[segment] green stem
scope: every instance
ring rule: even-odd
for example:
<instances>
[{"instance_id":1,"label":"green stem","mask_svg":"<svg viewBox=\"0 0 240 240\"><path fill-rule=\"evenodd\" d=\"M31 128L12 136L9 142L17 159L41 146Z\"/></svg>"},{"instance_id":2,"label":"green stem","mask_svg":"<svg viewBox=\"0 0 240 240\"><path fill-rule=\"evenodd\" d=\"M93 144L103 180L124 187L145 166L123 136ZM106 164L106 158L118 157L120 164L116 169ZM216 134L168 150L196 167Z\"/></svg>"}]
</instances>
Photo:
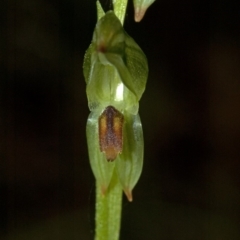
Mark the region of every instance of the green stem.
<instances>
[{"instance_id":1,"label":"green stem","mask_svg":"<svg viewBox=\"0 0 240 240\"><path fill-rule=\"evenodd\" d=\"M102 192L101 186L97 183L96 194L96 231L95 240L118 240L119 238L120 226L121 216L122 194L122 188L118 180L117 175L115 170L109 187L104 196Z\"/></svg>"},{"instance_id":2,"label":"green stem","mask_svg":"<svg viewBox=\"0 0 240 240\"><path fill-rule=\"evenodd\" d=\"M113 0L114 10L115 13L117 17L118 17L122 24L123 26L126 11L128 0Z\"/></svg>"},{"instance_id":3,"label":"green stem","mask_svg":"<svg viewBox=\"0 0 240 240\"><path fill-rule=\"evenodd\" d=\"M119 182L118 177L116 171L114 171L110 184L107 191L104 196L100 185L97 181L96 192L96 210L95 225L96 223L95 232L95 240L118 240L119 238L121 218L122 194L122 188ZM123 24L125 16L127 5L128 0L113 0L114 8L114 12L121 22Z\"/></svg>"}]
</instances>

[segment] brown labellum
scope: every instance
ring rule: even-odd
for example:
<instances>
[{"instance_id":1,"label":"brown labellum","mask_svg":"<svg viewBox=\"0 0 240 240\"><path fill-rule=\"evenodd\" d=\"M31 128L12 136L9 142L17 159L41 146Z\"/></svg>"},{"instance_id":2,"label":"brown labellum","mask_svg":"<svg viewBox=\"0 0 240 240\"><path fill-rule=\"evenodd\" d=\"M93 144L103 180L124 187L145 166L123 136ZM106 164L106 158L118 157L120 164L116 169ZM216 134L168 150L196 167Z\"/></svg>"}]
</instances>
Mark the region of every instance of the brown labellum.
<instances>
[{"instance_id":1,"label":"brown labellum","mask_svg":"<svg viewBox=\"0 0 240 240\"><path fill-rule=\"evenodd\" d=\"M121 113L116 109L112 106L108 106L103 112L99 118L99 137L100 151L105 153L108 161L114 161L118 154L122 152L123 141L122 134L123 124L124 118L122 113Z\"/></svg>"}]
</instances>

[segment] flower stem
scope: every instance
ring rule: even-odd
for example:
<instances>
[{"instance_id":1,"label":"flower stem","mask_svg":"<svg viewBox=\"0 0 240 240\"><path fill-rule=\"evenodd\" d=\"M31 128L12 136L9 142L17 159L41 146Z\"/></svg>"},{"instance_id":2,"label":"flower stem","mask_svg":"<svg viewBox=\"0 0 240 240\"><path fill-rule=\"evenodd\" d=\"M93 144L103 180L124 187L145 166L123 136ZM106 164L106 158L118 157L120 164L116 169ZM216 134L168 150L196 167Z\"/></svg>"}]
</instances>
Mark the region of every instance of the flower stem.
<instances>
[{"instance_id":1,"label":"flower stem","mask_svg":"<svg viewBox=\"0 0 240 240\"><path fill-rule=\"evenodd\" d=\"M128 0L113 0L114 7L114 11L116 15L119 19L123 26L126 11L127 5Z\"/></svg>"},{"instance_id":2,"label":"flower stem","mask_svg":"<svg viewBox=\"0 0 240 240\"><path fill-rule=\"evenodd\" d=\"M112 179L107 191L103 196L102 191L100 184L97 183L96 192L96 231L95 240L118 240L119 236L121 217L122 194L122 188L118 180L117 176L116 171L114 171Z\"/></svg>"},{"instance_id":3,"label":"flower stem","mask_svg":"<svg viewBox=\"0 0 240 240\"><path fill-rule=\"evenodd\" d=\"M119 238L121 218L122 200L122 186L120 185L116 171L114 170L112 178L109 186L105 194L103 196L101 186L97 181L96 186L96 210L95 225L96 223L95 232L95 240L118 240ZM113 0L114 8L114 12L121 22L123 24L125 16L127 5L128 0Z\"/></svg>"}]
</instances>

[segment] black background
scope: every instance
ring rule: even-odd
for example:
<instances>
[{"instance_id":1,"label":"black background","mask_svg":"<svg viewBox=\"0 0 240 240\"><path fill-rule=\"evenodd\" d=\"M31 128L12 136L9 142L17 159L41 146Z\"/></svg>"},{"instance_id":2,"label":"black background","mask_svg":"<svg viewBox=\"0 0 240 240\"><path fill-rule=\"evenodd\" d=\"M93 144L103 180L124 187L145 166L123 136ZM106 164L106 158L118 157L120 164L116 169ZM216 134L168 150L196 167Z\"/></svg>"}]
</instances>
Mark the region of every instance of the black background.
<instances>
[{"instance_id":1,"label":"black background","mask_svg":"<svg viewBox=\"0 0 240 240\"><path fill-rule=\"evenodd\" d=\"M240 240L240 113L240 65L239 6L231 1L173 0L167 1L157 0L150 8L142 22L134 23L132 1L129 2L125 24L126 30L142 48L148 58L150 71L146 90L140 102L140 115L142 120L145 140L145 159L143 173L133 192L134 201L128 204L124 195L122 222L121 239L198 240ZM46 0L4 0L0 4L0 159L0 239L5 240L79 239L90 240L94 235L94 219L95 181L89 165L85 133L85 126L89 112L87 104L82 68L84 53L90 43L96 20L95 0L70 0L66 1ZM109 0L102 1L105 10L112 6Z\"/></svg>"}]
</instances>

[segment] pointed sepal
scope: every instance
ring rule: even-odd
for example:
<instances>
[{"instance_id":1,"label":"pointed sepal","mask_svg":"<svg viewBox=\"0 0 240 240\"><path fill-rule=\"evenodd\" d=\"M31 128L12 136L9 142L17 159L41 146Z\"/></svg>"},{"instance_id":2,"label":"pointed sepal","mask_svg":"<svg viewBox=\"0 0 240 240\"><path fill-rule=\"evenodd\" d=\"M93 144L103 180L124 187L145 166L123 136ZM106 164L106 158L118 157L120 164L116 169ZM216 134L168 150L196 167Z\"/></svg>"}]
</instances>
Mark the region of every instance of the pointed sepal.
<instances>
[{"instance_id":1,"label":"pointed sepal","mask_svg":"<svg viewBox=\"0 0 240 240\"><path fill-rule=\"evenodd\" d=\"M134 7L135 15L134 17L136 22L140 22L144 16L146 12L146 11L149 7L155 0L134 0Z\"/></svg>"},{"instance_id":2,"label":"pointed sepal","mask_svg":"<svg viewBox=\"0 0 240 240\"><path fill-rule=\"evenodd\" d=\"M139 115L135 115L125 112L124 113L124 117L125 119L123 129L123 150L116 161L116 168L119 180L126 195L129 201L132 201L132 191L138 181L142 171L143 163L143 154L144 150L143 139L143 135L141 121Z\"/></svg>"},{"instance_id":3,"label":"pointed sepal","mask_svg":"<svg viewBox=\"0 0 240 240\"><path fill-rule=\"evenodd\" d=\"M89 155L90 163L93 172L96 179L100 185L101 186L102 194L104 195L107 190L110 183L115 166L115 162L108 162L104 153L100 151L99 142L99 133L98 124L100 113L101 112L96 111L91 113L90 114L87 121L87 130L86 128L87 136L87 142Z\"/></svg>"},{"instance_id":4,"label":"pointed sepal","mask_svg":"<svg viewBox=\"0 0 240 240\"><path fill-rule=\"evenodd\" d=\"M97 18L98 20L104 16L105 14L105 13L102 7L100 2L98 1L96 2L97 8Z\"/></svg>"}]
</instances>

